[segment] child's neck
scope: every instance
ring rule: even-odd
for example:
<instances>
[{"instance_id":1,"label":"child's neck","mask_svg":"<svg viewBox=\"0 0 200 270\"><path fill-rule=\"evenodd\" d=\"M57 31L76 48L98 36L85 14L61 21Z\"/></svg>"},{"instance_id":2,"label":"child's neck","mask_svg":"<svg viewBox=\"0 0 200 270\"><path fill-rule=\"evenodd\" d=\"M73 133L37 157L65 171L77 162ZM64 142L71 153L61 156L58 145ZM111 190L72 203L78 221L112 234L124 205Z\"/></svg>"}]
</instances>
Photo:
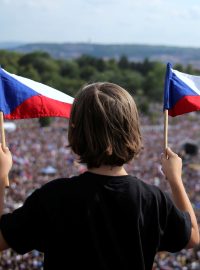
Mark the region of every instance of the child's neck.
<instances>
[{"instance_id":1,"label":"child's neck","mask_svg":"<svg viewBox=\"0 0 200 270\"><path fill-rule=\"evenodd\" d=\"M120 176L127 175L127 173L123 166L115 166L113 167L105 165L103 165L98 168L92 168L88 169L88 171L94 173L102 175L115 176Z\"/></svg>"}]
</instances>

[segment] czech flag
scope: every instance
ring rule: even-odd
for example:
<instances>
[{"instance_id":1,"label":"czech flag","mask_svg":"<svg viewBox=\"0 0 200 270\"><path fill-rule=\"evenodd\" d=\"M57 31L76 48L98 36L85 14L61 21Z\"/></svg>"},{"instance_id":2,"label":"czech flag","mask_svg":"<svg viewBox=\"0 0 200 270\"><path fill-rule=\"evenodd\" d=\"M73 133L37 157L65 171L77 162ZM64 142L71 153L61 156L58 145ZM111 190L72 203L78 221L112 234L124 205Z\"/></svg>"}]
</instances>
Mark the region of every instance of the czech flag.
<instances>
[{"instance_id":1,"label":"czech flag","mask_svg":"<svg viewBox=\"0 0 200 270\"><path fill-rule=\"evenodd\" d=\"M61 92L55 89L45 85L23 77L11 74L0 67L0 109L4 114L4 118L9 119L38 118L36 117L64 117L69 118L72 104L74 99L68 95Z\"/></svg>"},{"instance_id":2,"label":"czech flag","mask_svg":"<svg viewBox=\"0 0 200 270\"><path fill-rule=\"evenodd\" d=\"M176 70L172 69L171 65L168 62L167 66L165 82L164 99L164 110L168 110L168 114L173 117L182 114L200 110L200 76L188 75L190 74L183 73Z\"/></svg>"}]
</instances>

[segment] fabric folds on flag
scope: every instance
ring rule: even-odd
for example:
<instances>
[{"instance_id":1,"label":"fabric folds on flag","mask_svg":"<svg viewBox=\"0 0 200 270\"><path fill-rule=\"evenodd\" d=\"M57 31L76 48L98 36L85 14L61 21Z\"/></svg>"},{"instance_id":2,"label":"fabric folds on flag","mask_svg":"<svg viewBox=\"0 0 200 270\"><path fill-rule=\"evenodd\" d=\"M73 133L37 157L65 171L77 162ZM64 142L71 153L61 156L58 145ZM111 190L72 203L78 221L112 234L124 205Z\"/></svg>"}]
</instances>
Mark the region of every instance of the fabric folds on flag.
<instances>
[{"instance_id":1,"label":"fabric folds on flag","mask_svg":"<svg viewBox=\"0 0 200 270\"><path fill-rule=\"evenodd\" d=\"M70 96L59 91L53 88L48 86L23 77L12 74L0 68L0 109L4 114L4 118L9 119L38 118L36 117L64 117L69 118L72 104L74 99Z\"/></svg>"},{"instance_id":2,"label":"fabric folds on flag","mask_svg":"<svg viewBox=\"0 0 200 270\"><path fill-rule=\"evenodd\" d=\"M188 75L190 74L183 73L173 69L171 65L168 62L167 66L165 82L164 99L164 110L168 110L169 115L174 117L175 116L191 112L200 110L200 76Z\"/></svg>"}]
</instances>

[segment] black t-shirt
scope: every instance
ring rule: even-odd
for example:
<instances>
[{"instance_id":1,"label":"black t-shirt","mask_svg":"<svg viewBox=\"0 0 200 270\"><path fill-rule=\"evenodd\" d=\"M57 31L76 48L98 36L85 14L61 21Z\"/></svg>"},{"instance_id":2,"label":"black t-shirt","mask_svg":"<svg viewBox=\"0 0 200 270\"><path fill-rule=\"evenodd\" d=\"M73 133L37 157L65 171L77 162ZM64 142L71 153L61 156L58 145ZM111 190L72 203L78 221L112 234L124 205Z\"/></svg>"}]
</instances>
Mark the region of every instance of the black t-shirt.
<instances>
[{"instance_id":1,"label":"black t-shirt","mask_svg":"<svg viewBox=\"0 0 200 270\"><path fill-rule=\"evenodd\" d=\"M34 192L28 197L23 206L11 213L3 215L0 221L0 229L9 246L21 255L34 249L44 252L44 270L54 270L61 269L77 270L81 269L94 270L114 270L118 269L129 270L151 269L156 252L163 250L174 252L178 251L185 247L190 239L191 229L191 221L188 212L182 212L175 207L169 196L156 187L147 184L130 175L113 177L86 172L74 178L53 180Z\"/></svg>"}]
</instances>

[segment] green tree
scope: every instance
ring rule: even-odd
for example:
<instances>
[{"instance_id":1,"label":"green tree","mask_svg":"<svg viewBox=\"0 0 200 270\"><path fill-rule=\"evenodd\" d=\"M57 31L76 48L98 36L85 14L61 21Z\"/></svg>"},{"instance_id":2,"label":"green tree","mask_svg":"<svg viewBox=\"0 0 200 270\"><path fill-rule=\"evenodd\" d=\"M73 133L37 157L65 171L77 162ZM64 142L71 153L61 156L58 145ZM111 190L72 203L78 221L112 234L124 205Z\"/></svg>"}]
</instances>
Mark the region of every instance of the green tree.
<instances>
[{"instance_id":1,"label":"green tree","mask_svg":"<svg viewBox=\"0 0 200 270\"><path fill-rule=\"evenodd\" d=\"M121 74L119 70L115 71L116 70L106 70L106 71L93 74L95 75L90 79L94 82L108 82L120 84L121 80Z\"/></svg>"},{"instance_id":2,"label":"green tree","mask_svg":"<svg viewBox=\"0 0 200 270\"><path fill-rule=\"evenodd\" d=\"M184 68L182 64L175 64L173 67L174 69L180 71L180 72L184 72Z\"/></svg>"},{"instance_id":3,"label":"green tree","mask_svg":"<svg viewBox=\"0 0 200 270\"><path fill-rule=\"evenodd\" d=\"M19 65L22 66L27 66L32 65L34 69L36 69L39 74L44 73L58 73L59 71L59 66L57 62L49 56L49 54L42 52L32 52L34 53L27 54L21 57L19 61Z\"/></svg>"},{"instance_id":4,"label":"green tree","mask_svg":"<svg viewBox=\"0 0 200 270\"><path fill-rule=\"evenodd\" d=\"M59 62L60 66L60 72L61 76L65 77L66 78L79 78L79 66L76 61L72 60L68 61L61 61Z\"/></svg>"},{"instance_id":5,"label":"green tree","mask_svg":"<svg viewBox=\"0 0 200 270\"><path fill-rule=\"evenodd\" d=\"M16 74L18 69L18 60L20 59L21 55L21 54L14 52L12 52L4 50L0 50L0 66L5 69L9 72L14 73Z\"/></svg>"},{"instance_id":6,"label":"green tree","mask_svg":"<svg viewBox=\"0 0 200 270\"><path fill-rule=\"evenodd\" d=\"M118 65L120 69L126 69L130 68L130 64L126 56L124 55L122 55L119 60Z\"/></svg>"},{"instance_id":7,"label":"green tree","mask_svg":"<svg viewBox=\"0 0 200 270\"><path fill-rule=\"evenodd\" d=\"M144 79L142 75L138 72L130 70L126 70L122 72L121 73L120 80L119 84L130 92L131 94L136 95L140 89L142 89Z\"/></svg>"},{"instance_id":8,"label":"green tree","mask_svg":"<svg viewBox=\"0 0 200 270\"><path fill-rule=\"evenodd\" d=\"M82 55L80 58L76 59L76 61L78 64L80 68L82 68L89 65L91 66L95 66L96 62L96 59L94 57L87 55Z\"/></svg>"},{"instance_id":9,"label":"green tree","mask_svg":"<svg viewBox=\"0 0 200 270\"><path fill-rule=\"evenodd\" d=\"M28 64L25 68L24 66L18 68L20 69L18 69L19 75L20 75L30 79L34 80L38 82L41 82L41 78L37 70L36 69L35 70L33 66L29 64L29 66Z\"/></svg>"},{"instance_id":10,"label":"green tree","mask_svg":"<svg viewBox=\"0 0 200 270\"><path fill-rule=\"evenodd\" d=\"M65 79L65 89L62 91L65 92L67 94L72 95L70 96L75 96L78 90L82 88L83 86L87 84L87 82L83 80L77 79Z\"/></svg>"},{"instance_id":11,"label":"green tree","mask_svg":"<svg viewBox=\"0 0 200 270\"><path fill-rule=\"evenodd\" d=\"M194 72L193 68L191 64L188 64L185 70L185 73L192 74L194 74Z\"/></svg>"},{"instance_id":12,"label":"green tree","mask_svg":"<svg viewBox=\"0 0 200 270\"><path fill-rule=\"evenodd\" d=\"M92 77L93 77L96 72L96 70L93 66L89 65L85 66L80 69L80 78L86 81L90 81Z\"/></svg>"},{"instance_id":13,"label":"green tree","mask_svg":"<svg viewBox=\"0 0 200 270\"><path fill-rule=\"evenodd\" d=\"M148 72L152 70L154 64L155 63L148 60L150 59L146 58L145 58L143 62L132 62L130 63L130 67L131 69L136 71L140 73L144 76L146 76Z\"/></svg>"},{"instance_id":14,"label":"green tree","mask_svg":"<svg viewBox=\"0 0 200 270\"><path fill-rule=\"evenodd\" d=\"M119 69L118 65L115 59L109 59L106 63L106 70L109 70L118 71Z\"/></svg>"},{"instance_id":15,"label":"green tree","mask_svg":"<svg viewBox=\"0 0 200 270\"><path fill-rule=\"evenodd\" d=\"M44 59L49 59L51 58L49 54L45 52L38 51L34 51L36 52L29 53L22 55L22 56L19 61L19 65L23 65L24 66L34 63L35 59L41 58Z\"/></svg>"},{"instance_id":16,"label":"green tree","mask_svg":"<svg viewBox=\"0 0 200 270\"><path fill-rule=\"evenodd\" d=\"M164 81L165 76L165 72L166 68L165 65L159 62L155 62L153 67L151 71L149 71L146 77L145 77L143 89L144 89L144 95L148 97L151 100L158 101L162 101L163 97Z\"/></svg>"},{"instance_id":17,"label":"green tree","mask_svg":"<svg viewBox=\"0 0 200 270\"><path fill-rule=\"evenodd\" d=\"M106 64L104 60L102 59L96 59L96 61L95 66L98 71L102 72L106 70Z\"/></svg>"}]
</instances>

